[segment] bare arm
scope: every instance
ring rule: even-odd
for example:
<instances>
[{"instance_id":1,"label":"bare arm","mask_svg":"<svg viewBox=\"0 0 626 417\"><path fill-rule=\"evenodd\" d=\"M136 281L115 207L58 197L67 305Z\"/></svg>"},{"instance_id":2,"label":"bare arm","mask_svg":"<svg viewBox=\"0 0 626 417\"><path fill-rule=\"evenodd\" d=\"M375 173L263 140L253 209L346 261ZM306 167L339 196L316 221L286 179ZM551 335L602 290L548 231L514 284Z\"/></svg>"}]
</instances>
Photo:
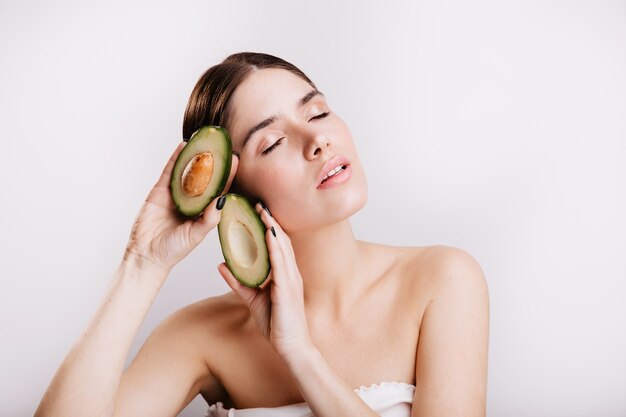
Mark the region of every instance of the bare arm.
<instances>
[{"instance_id":1,"label":"bare arm","mask_svg":"<svg viewBox=\"0 0 626 417\"><path fill-rule=\"evenodd\" d=\"M300 390L316 417L337 416L374 417L380 415L361 399L361 398L332 368L317 348L312 343L308 349L294 356L287 363L298 384Z\"/></svg>"},{"instance_id":2,"label":"bare arm","mask_svg":"<svg viewBox=\"0 0 626 417\"><path fill-rule=\"evenodd\" d=\"M436 269L433 273L437 280L436 291L424 314L420 330L420 335L416 363L416 391L412 409L412 417L426 417L430 416L453 417L459 416L472 417L480 417L486 415L486 398L489 310L488 290L480 266L471 256L460 250L452 248L443 248L440 253Z\"/></svg>"},{"instance_id":3,"label":"bare arm","mask_svg":"<svg viewBox=\"0 0 626 417\"><path fill-rule=\"evenodd\" d=\"M181 143L171 156L159 179L149 194L135 222L124 257L115 273L105 296L93 319L64 360L49 386L36 412L35 417L52 416L112 416L116 410L124 364L134 337L140 325L172 267L196 247L219 221L220 215L214 200L199 218L186 220L178 218L169 190L169 182L174 163L185 143ZM139 384L135 389L142 389L141 383L147 383L149 375L167 372L165 366L140 372L145 378L135 377ZM147 348L156 354L168 350L167 344L156 344ZM227 189L236 171L238 161L234 158ZM176 398L160 396L154 402L180 401ZM179 379L190 378L190 373L176 375ZM125 402L118 403L117 409L126 407ZM127 390L132 389L126 384Z\"/></svg>"},{"instance_id":4,"label":"bare arm","mask_svg":"<svg viewBox=\"0 0 626 417\"><path fill-rule=\"evenodd\" d=\"M99 308L87 329L75 344L61 365L50 385L37 411L35 416L60 416L79 415L112 416L113 407L125 361L133 338L167 275L167 271L148 266L135 256L122 262L115 273L110 286Z\"/></svg>"},{"instance_id":5,"label":"bare arm","mask_svg":"<svg viewBox=\"0 0 626 417\"><path fill-rule=\"evenodd\" d=\"M150 336L122 376L116 399L114 415L118 417L132 417L144 415L155 417L175 416L201 392L215 398L220 391L219 384L211 372L204 356L207 329L210 325L205 314L196 314L200 310L193 304L176 312L163 321Z\"/></svg>"}]
</instances>

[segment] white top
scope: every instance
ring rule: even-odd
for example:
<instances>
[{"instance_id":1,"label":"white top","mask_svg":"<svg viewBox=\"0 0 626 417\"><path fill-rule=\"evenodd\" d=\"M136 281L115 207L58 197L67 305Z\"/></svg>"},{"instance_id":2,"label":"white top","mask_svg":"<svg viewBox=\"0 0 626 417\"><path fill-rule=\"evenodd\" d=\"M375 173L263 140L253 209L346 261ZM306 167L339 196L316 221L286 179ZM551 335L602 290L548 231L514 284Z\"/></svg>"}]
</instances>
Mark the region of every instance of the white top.
<instances>
[{"instance_id":1,"label":"white top","mask_svg":"<svg viewBox=\"0 0 626 417\"><path fill-rule=\"evenodd\" d=\"M383 417L410 417L412 403L416 386L401 382L383 382L379 384L374 384L368 387L362 386L354 391L360 396L362 400ZM205 417L314 417L306 403L302 403L270 408L225 409L220 401L215 404L210 405Z\"/></svg>"}]
</instances>

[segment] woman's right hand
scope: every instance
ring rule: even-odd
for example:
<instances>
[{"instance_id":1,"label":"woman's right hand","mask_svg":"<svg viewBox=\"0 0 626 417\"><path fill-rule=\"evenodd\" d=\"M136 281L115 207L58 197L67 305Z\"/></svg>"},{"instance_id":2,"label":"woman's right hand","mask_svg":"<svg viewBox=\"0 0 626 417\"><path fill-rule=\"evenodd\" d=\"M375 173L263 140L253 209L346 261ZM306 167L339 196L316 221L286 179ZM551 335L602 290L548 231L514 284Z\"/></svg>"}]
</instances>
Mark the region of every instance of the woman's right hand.
<instances>
[{"instance_id":1,"label":"woman's right hand","mask_svg":"<svg viewBox=\"0 0 626 417\"><path fill-rule=\"evenodd\" d=\"M178 213L170 193L170 183L172 170L179 154L187 142L181 142L173 153L165 167L159 179L150 192L136 219L131 232L129 241L124 254L124 259L134 256L139 258L140 262L147 262L156 267L168 271L177 263L192 251L219 222L221 218L221 212L216 208L217 198L212 201L202 214L194 219L185 219ZM228 191L238 168L238 158L233 154L230 174L223 194Z\"/></svg>"}]
</instances>

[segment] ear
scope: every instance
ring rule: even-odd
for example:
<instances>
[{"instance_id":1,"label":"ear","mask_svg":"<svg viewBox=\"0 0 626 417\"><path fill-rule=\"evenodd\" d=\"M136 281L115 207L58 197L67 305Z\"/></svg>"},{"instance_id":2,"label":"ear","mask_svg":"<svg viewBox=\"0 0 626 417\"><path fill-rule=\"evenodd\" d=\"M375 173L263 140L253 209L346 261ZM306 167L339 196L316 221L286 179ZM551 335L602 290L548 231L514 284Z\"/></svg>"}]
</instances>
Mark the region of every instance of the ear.
<instances>
[{"instance_id":1,"label":"ear","mask_svg":"<svg viewBox=\"0 0 626 417\"><path fill-rule=\"evenodd\" d=\"M239 183L237 175L236 174L231 184L229 191L230 193L234 193L242 195L243 194L243 190L240 184Z\"/></svg>"},{"instance_id":2,"label":"ear","mask_svg":"<svg viewBox=\"0 0 626 417\"><path fill-rule=\"evenodd\" d=\"M238 179L238 175L235 175L231 185L228 192L233 193L244 196L249 201L253 204L259 201L259 197L247 191L244 186L240 183Z\"/></svg>"}]
</instances>

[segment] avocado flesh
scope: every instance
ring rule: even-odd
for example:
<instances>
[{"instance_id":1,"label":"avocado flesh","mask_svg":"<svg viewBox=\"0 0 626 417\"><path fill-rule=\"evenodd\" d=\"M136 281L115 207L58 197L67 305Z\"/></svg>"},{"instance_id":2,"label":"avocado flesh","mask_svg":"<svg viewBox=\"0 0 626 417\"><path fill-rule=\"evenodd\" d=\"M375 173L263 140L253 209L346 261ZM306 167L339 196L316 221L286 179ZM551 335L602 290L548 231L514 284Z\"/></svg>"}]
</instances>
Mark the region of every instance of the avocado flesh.
<instances>
[{"instance_id":1,"label":"avocado flesh","mask_svg":"<svg viewBox=\"0 0 626 417\"><path fill-rule=\"evenodd\" d=\"M265 240L266 228L259 215L245 197L233 193L224 195L226 199L222 210L221 219L218 225L218 231L221 248L228 268L238 281L248 287L258 287L267 279L270 269L269 254Z\"/></svg>"},{"instance_id":2,"label":"avocado flesh","mask_svg":"<svg viewBox=\"0 0 626 417\"><path fill-rule=\"evenodd\" d=\"M232 160L232 143L226 129L216 126L204 126L193 134L177 158L172 173L170 185L171 194L178 211L184 215L190 217L198 215L210 204L212 200L223 192L229 176ZM202 193L196 196L187 195L182 186L184 172L191 162L198 154L208 153L212 156L213 167L208 184Z\"/></svg>"}]
</instances>

